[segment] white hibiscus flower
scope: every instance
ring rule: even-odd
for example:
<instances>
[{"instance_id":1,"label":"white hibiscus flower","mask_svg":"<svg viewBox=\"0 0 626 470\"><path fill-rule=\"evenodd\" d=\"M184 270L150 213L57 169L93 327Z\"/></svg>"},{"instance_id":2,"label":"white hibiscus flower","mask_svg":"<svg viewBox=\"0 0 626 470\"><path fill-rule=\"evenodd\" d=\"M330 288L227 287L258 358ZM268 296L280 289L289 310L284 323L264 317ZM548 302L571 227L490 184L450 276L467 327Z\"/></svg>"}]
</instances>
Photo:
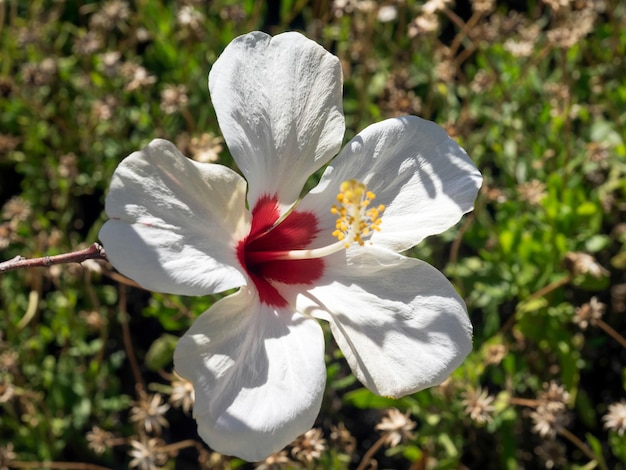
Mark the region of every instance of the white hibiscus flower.
<instances>
[{"instance_id":1,"label":"white hibiscus flower","mask_svg":"<svg viewBox=\"0 0 626 470\"><path fill-rule=\"evenodd\" d=\"M471 350L471 326L462 300L444 276L429 264L400 254L430 235L445 231L472 208L482 177L465 153L438 125L411 115L374 124L357 135L328 165L317 187L300 199L305 181L339 152L345 128L342 110L342 76L339 60L316 43L295 32L274 37L256 31L233 40L213 66L209 76L209 87L223 136L244 177L221 165L191 161L167 141L157 140L122 161L114 173L106 203L107 221L99 234L112 265L147 289L174 294L199 296L239 288L203 313L179 342L174 357L176 371L195 385L194 413L200 435L214 450L256 462L284 447L314 424L325 388L324 337L318 318L329 322L333 334L358 380L377 394L399 397L443 382Z\"/></svg>"}]
</instances>

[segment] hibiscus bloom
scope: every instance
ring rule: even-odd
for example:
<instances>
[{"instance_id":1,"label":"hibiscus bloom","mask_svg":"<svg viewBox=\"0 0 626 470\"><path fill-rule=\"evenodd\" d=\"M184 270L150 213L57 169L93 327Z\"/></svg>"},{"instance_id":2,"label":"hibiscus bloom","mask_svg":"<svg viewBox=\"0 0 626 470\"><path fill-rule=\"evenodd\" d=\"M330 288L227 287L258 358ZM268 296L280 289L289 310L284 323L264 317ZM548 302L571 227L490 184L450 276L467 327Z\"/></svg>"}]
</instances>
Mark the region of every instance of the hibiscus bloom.
<instances>
[{"instance_id":1,"label":"hibiscus bloom","mask_svg":"<svg viewBox=\"0 0 626 470\"><path fill-rule=\"evenodd\" d=\"M465 153L438 125L411 115L383 121L363 130L329 163L316 187L301 198L307 179L339 152L345 129L342 107L342 75L339 60L316 43L295 32L274 37L257 31L234 39L213 66L208 78L211 97L225 141L243 176L219 164L199 163L183 156L169 141L155 140L121 162L114 174L106 201L107 221L99 234L112 265L147 289L173 294L199 296L239 288L198 317L177 345L173 362L178 373L195 384L194 414L200 436L216 451L254 461L264 459L312 427L320 408L326 380L323 331L318 319L326 320L353 373L367 388L380 395L398 397L442 383L471 350L471 327L463 301L445 277L428 263L400 254L426 237L446 230L472 208L482 177Z\"/></svg>"}]
</instances>

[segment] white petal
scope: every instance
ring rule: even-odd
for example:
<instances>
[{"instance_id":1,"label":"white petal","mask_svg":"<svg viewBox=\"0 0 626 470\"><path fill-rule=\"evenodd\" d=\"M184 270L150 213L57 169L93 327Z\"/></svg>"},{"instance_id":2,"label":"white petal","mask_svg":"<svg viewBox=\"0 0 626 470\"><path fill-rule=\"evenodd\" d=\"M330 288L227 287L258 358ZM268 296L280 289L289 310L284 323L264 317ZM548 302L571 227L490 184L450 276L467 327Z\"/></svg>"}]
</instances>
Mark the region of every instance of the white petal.
<instances>
[{"instance_id":1,"label":"white petal","mask_svg":"<svg viewBox=\"0 0 626 470\"><path fill-rule=\"evenodd\" d=\"M277 311L259 302L256 292L251 289L244 288L238 292L218 302L196 320L192 327L179 341L174 357L175 368L179 374L193 382L195 391L194 415L197 421L199 434L212 448L223 454L232 455L251 461L261 460L286 446L298 436L311 428L319 411L325 385L324 342L321 328L317 321L286 310Z\"/></svg>"},{"instance_id":2,"label":"white petal","mask_svg":"<svg viewBox=\"0 0 626 470\"><path fill-rule=\"evenodd\" d=\"M142 150L134 153L122 161L114 173L106 200L106 212L111 219L104 224L99 235L111 263L121 272L149 290L185 295L203 295L245 285L246 281L236 256L236 243L246 235L249 228L248 214L245 208L245 181L233 171L220 165L195 162L183 156L172 143L164 140L154 140Z\"/></svg>"},{"instance_id":3,"label":"white petal","mask_svg":"<svg viewBox=\"0 0 626 470\"><path fill-rule=\"evenodd\" d=\"M253 207L260 196L277 194L283 209L295 201L308 177L339 151L345 128L342 107L342 76L339 60L316 43L295 32L285 33L273 37L261 32L254 32L239 37L232 41L215 63L209 75L209 88L220 126L230 151L249 183L248 206Z\"/></svg>"},{"instance_id":4,"label":"white petal","mask_svg":"<svg viewBox=\"0 0 626 470\"><path fill-rule=\"evenodd\" d=\"M328 234L334 230L335 219L328 210L335 201L339 186L344 180L355 179L365 183L376 195L373 205L384 204L386 208L382 217L381 231L374 234L372 242L399 252L414 246L426 237L444 231L456 223L463 214L472 210L475 198L482 182L481 175L462 148L457 144L435 123L413 116L407 116L388 120L369 126L348 143L337 158L329 165L320 182L300 204L300 210L313 210L320 218L320 227ZM320 243L329 243L328 238Z\"/></svg>"},{"instance_id":5,"label":"white petal","mask_svg":"<svg viewBox=\"0 0 626 470\"><path fill-rule=\"evenodd\" d=\"M425 262L394 253L389 250L372 247L362 248L356 247L328 258L324 277L315 288L297 296L297 307L301 313L329 320L333 334L356 377L371 390L380 395L398 397L440 384L460 365L471 349L471 327L464 303L448 280L437 270ZM284 295L289 295L290 286L280 286Z\"/></svg>"}]
</instances>

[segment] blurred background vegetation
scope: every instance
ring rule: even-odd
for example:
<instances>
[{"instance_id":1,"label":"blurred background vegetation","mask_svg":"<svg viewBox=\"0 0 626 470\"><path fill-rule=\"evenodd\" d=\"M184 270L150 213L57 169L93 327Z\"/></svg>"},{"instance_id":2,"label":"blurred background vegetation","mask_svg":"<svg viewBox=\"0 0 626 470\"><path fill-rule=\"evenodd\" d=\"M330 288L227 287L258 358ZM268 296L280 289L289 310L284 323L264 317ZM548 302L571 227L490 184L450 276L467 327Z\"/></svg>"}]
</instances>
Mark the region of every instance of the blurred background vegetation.
<instances>
[{"instance_id":1,"label":"blurred background vegetation","mask_svg":"<svg viewBox=\"0 0 626 470\"><path fill-rule=\"evenodd\" d=\"M444 385L396 401L371 395L353 378L332 340L327 343L328 387L316 428L258 468L377 468L410 469L626 468L626 250L626 9L622 0L456 0L385 0L161 1L151 0L65 1L0 0L0 260L65 253L93 244L104 220L103 200L111 174L122 159L157 136L173 141L190 158L233 166L221 137L207 89L207 73L220 52L236 36L259 28L271 34L298 29L340 57L343 64L347 139L369 124L394 115L415 114L438 122L466 149L486 178L474 212L448 233L427 240L412 253L445 271L465 298L475 329L474 352ZM188 384L172 373L171 353L177 338L217 297L189 298L150 293L134 286L103 262L14 271L0 275L0 468L57 468L224 469L256 466L218 455L200 442L189 410L193 398Z\"/></svg>"}]
</instances>

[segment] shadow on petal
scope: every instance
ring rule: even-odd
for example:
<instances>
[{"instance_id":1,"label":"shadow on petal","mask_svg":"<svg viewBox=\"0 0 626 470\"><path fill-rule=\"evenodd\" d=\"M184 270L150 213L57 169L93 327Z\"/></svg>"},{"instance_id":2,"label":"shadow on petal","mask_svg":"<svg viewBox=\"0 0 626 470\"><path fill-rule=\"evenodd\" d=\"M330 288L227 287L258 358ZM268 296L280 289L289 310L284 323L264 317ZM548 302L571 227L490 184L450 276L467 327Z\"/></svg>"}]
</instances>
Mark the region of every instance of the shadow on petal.
<instances>
[{"instance_id":1,"label":"shadow on petal","mask_svg":"<svg viewBox=\"0 0 626 470\"><path fill-rule=\"evenodd\" d=\"M335 271L334 279L298 297L298 308L304 314L329 321L334 336L355 374L368 388L381 395L400 396L441 383L462 361L471 349L471 326L463 302L447 279L427 263L393 254L397 259L396 266L390 265L386 256L381 266L371 262L351 271L347 270L341 275Z\"/></svg>"},{"instance_id":2,"label":"shadow on petal","mask_svg":"<svg viewBox=\"0 0 626 470\"><path fill-rule=\"evenodd\" d=\"M481 175L462 148L451 139L437 124L411 115L386 120L368 127L351 140L325 171L319 184L301 201L300 210L312 210L319 217L320 237L314 242L315 246L322 246L331 242L336 219L330 212L342 181L353 179L364 183L377 196L374 203L386 206L382 216L381 231L373 234L371 240L399 252L414 246L427 236L441 233L459 221L462 215L473 208L475 198L482 181Z\"/></svg>"},{"instance_id":3,"label":"shadow on petal","mask_svg":"<svg viewBox=\"0 0 626 470\"><path fill-rule=\"evenodd\" d=\"M198 318L190 330L181 338L175 353L175 366L178 373L192 381L196 392L194 415L198 422L199 433L208 444L220 452L253 460L261 459L270 453L283 447L312 426L320 407L325 384L324 347L322 330L317 321L283 309L276 311L270 307L259 303L255 292L243 288L237 293L223 299Z\"/></svg>"}]
</instances>

